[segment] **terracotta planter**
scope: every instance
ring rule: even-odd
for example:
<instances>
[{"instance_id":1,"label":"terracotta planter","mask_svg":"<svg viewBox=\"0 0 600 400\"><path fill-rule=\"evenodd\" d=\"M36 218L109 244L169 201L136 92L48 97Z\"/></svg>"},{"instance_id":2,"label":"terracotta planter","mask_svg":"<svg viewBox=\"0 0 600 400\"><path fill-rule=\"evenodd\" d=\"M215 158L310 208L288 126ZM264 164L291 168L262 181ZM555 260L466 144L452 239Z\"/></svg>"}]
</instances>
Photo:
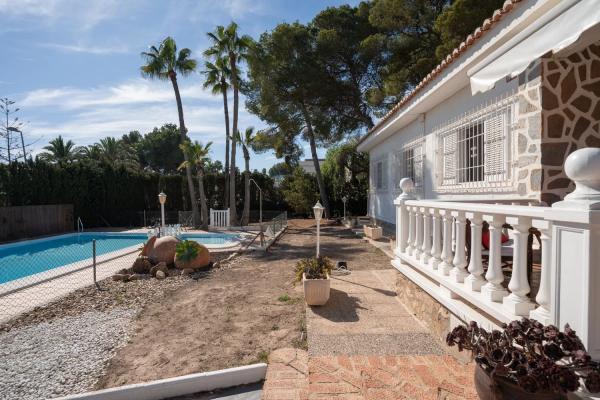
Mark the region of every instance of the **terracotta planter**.
<instances>
[{"instance_id":1,"label":"terracotta planter","mask_svg":"<svg viewBox=\"0 0 600 400\"><path fill-rule=\"evenodd\" d=\"M383 236L383 232L381 227L374 227L366 226L366 224L363 228L364 232L365 235L370 238L374 240L380 239Z\"/></svg>"},{"instance_id":2,"label":"terracotta planter","mask_svg":"<svg viewBox=\"0 0 600 400\"><path fill-rule=\"evenodd\" d=\"M475 369L474 377L475 387L480 400L561 400L567 398L558 393L548 392L529 393L511 381L500 377L493 380L490 377L478 364Z\"/></svg>"},{"instance_id":3,"label":"terracotta planter","mask_svg":"<svg viewBox=\"0 0 600 400\"><path fill-rule=\"evenodd\" d=\"M330 279L328 274L326 279L306 279L306 275L303 273L303 286L305 299L307 304L313 306L318 306L326 304L330 296Z\"/></svg>"}]
</instances>

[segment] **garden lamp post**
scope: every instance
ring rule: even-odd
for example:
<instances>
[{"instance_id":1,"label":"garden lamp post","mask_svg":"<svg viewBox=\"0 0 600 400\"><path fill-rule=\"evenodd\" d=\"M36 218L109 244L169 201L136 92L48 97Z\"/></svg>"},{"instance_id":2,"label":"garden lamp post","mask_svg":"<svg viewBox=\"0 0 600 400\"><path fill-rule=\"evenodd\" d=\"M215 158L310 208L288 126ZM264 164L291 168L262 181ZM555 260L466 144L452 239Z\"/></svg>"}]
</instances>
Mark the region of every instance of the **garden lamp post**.
<instances>
[{"instance_id":1,"label":"garden lamp post","mask_svg":"<svg viewBox=\"0 0 600 400\"><path fill-rule=\"evenodd\" d=\"M343 204L343 218L345 221L346 217L346 205L348 198L345 196L343 196L341 200L342 200Z\"/></svg>"},{"instance_id":2,"label":"garden lamp post","mask_svg":"<svg viewBox=\"0 0 600 400\"><path fill-rule=\"evenodd\" d=\"M160 192L158 196L161 207L161 225L164 229L165 225L165 215L164 206L166 202L167 196L164 192Z\"/></svg>"},{"instance_id":3,"label":"garden lamp post","mask_svg":"<svg viewBox=\"0 0 600 400\"><path fill-rule=\"evenodd\" d=\"M320 202L318 201L314 206L313 208L314 214L317 224L317 247L316 254L317 258L319 257L320 253L320 221L322 217L324 209Z\"/></svg>"}]
</instances>

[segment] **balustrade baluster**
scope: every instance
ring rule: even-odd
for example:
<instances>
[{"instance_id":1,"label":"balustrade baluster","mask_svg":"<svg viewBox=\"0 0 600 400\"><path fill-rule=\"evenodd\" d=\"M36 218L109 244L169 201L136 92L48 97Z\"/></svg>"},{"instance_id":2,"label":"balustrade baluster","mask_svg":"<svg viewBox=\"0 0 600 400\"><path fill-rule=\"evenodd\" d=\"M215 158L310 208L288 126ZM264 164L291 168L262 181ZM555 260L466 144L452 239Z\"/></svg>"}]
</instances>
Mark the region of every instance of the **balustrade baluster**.
<instances>
[{"instance_id":1,"label":"balustrade baluster","mask_svg":"<svg viewBox=\"0 0 600 400\"><path fill-rule=\"evenodd\" d=\"M541 273L540 284L536 300L540 307L530 312L530 317L537 320L545 325L554 324L551 311L551 273L552 263L551 259L552 255L551 225L546 229L539 230L541 231Z\"/></svg>"},{"instance_id":2,"label":"balustrade baluster","mask_svg":"<svg viewBox=\"0 0 600 400\"><path fill-rule=\"evenodd\" d=\"M467 265L465 250L466 222L465 212L459 211L457 216L455 219L456 234L455 241L455 253L453 261L454 268L450 271L450 275L456 282L460 283L464 282L464 280L468 275L465 269Z\"/></svg>"},{"instance_id":3,"label":"balustrade baluster","mask_svg":"<svg viewBox=\"0 0 600 400\"><path fill-rule=\"evenodd\" d=\"M465 285L473 291L481 291L481 287L486 283L482 276L484 270L482 264L482 228L483 224L482 215L479 213L475 213L471 219L471 240L470 259L468 267L469 276L465 278Z\"/></svg>"},{"instance_id":4,"label":"balustrade baluster","mask_svg":"<svg viewBox=\"0 0 600 400\"><path fill-rule=\"evenodd\" d=\"M415 242L414 247L415 249L413 254L415 258L419 259L422 252L423 236L423 219L421 209L420 207L417 207L416 212L416 231Z\"/></svg>"},{"instance_id":5,"label":"balustrade baluster","mask_svg":"<svg viewBox=\"0 0 600 400\"><path fill-rule=\"evenodd\" d=\"M502 227L506 217L499 215L494 215L493 220L489 227L489 252L488 269L485 278L487 282L482 288L482 293L489 301L500 302L508 294L507 290L502 286L504 279L501 263L501 243Z\"/></svg>"},{"instance_id":6,"label":"balustrade baluster","mask_svg":"<svg viewBox=\"0 0 600 400\"><path fill-rule=\"evenodd\" d=\"M421 261L423 264L427 264L431 256L431 248L432 244L431 231L431 215L428 208L425 208L423 215L423 240L421 256Z\"/></svg>"},{"instance_id":7,"label":"balustrade baluster","mask_svg":"<svg viewBox=\"0 0 600 400\"><path fill-rule=\"evenodd\" d=\"M413 247L414 242L415 230L415 221L414 208L410 206L408 206L408 212L409 218L408 216L409 225L407 245L406 250L406 254L410 256L411 255L413 254L414 246Z\"/></svg>"},{"instance_id":8,"label":"balustrade baluster","mask_svg":"<svg viewBox=\"0 0 600 400\"><path fill-rule=\"evenodd\" d=\"M439 266L439 270L442 274L447 276L453 267L452 262L453 257L452 250L452 232L453 218L451 214L450 210L445 210L445 213L443 217L443 245L441 255L442 262Z\"/></svg>"},{"instance_id":9,"label":"balustrade baluster","mask_svg":"<svg viewBox=\"0 0 600 400\"><path fill-rule=\"evenodd\" d=\"M530 286L528 281L527 266L527 246L529 230L531 223L531 218L523 217L518 217L518 224L513 226L514 243L512 271L511 277L508 288L512 293L503 299L503 303L513 314L521 316L528 316L530 311L536 307L527 296L530 291Z\"/></svg>"},{"instance_id":10,"label":"balustrade baluster","mask_svg":"<svg viewBox=\"0 0 600 400\"><path fill-rule=\"evenodd\" d=\"M442 220L438 209L434 209L432 217L433 233L432 238L433 242L431 250L431 258L429 262L430 266L435 270L438 269L438 265L442 262L441 258L442 242Z\"/></svg>"}]
</instances>

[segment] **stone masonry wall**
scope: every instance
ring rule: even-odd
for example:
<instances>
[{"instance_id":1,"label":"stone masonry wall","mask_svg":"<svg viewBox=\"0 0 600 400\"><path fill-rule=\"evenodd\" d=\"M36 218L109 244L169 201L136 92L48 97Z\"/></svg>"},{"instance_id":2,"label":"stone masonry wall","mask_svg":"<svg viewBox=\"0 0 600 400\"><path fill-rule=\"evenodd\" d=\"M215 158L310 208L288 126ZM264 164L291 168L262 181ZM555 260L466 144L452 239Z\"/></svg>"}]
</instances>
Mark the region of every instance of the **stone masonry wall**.
<instances>
[{"instance_id":1,"label":"stone masonry wall","mask_svg":"<svg viewBox=\"0 0 600 400\"><path fill-rule=\"evenodd\" d=\"M513 138L516 142L516 157L515 161L516 185L517 193L521 196L540 201L542 173L540 144L541 146L541 123L542 113L540 89L541 85L541 62L538 60L530 65L524 72L519 75L518 102L518 108L516 126L512 127L515 134Z\"/></svg>"},{"instance_id":2,"label":"stone masonry wall","mask_svg":"<svg viewBox=\"0 0 600 400\"><path fill-rule=\"evenodd\" d=\"M562 199L568 193L574 189L574 185L565 175L563 165L567 156L575 150L585 147L600 147L600 40L584 49L563 58L542 58L542 125L541 162L543 171L541 200L549 205Z\"/></svg>"}]
</instances>

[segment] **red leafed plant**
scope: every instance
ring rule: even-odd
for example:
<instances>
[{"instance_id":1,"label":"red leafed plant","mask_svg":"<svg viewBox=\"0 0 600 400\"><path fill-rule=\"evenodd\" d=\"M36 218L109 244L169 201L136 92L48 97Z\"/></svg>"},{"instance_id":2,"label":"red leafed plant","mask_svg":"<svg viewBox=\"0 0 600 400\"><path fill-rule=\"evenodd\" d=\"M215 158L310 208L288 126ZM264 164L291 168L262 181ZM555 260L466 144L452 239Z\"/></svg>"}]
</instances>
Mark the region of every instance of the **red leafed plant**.
<instances>
[{"instance_id":1,"label":"red leafed plant","mask_svg":"<svg viewBox=\"0 0 600 400\"><path fill-rule=\"evenodd\" d=\"M460 325L454 328L447 336L446 341L449 346L457 346L459 351L470 350L476 363L492 378L501 377L513 382L528 392L548 391L566 393L578 390L582 384L591 393L600 392L600 364L592 360L575 331L567 324L562 332L556 327L552 325L545 326L536 320L524 318L520 321L514 321L503 325L503 331L493 330L489 332L482 328L475 322L471 322L468 326Z\"/></svg>"}]
</instances>

